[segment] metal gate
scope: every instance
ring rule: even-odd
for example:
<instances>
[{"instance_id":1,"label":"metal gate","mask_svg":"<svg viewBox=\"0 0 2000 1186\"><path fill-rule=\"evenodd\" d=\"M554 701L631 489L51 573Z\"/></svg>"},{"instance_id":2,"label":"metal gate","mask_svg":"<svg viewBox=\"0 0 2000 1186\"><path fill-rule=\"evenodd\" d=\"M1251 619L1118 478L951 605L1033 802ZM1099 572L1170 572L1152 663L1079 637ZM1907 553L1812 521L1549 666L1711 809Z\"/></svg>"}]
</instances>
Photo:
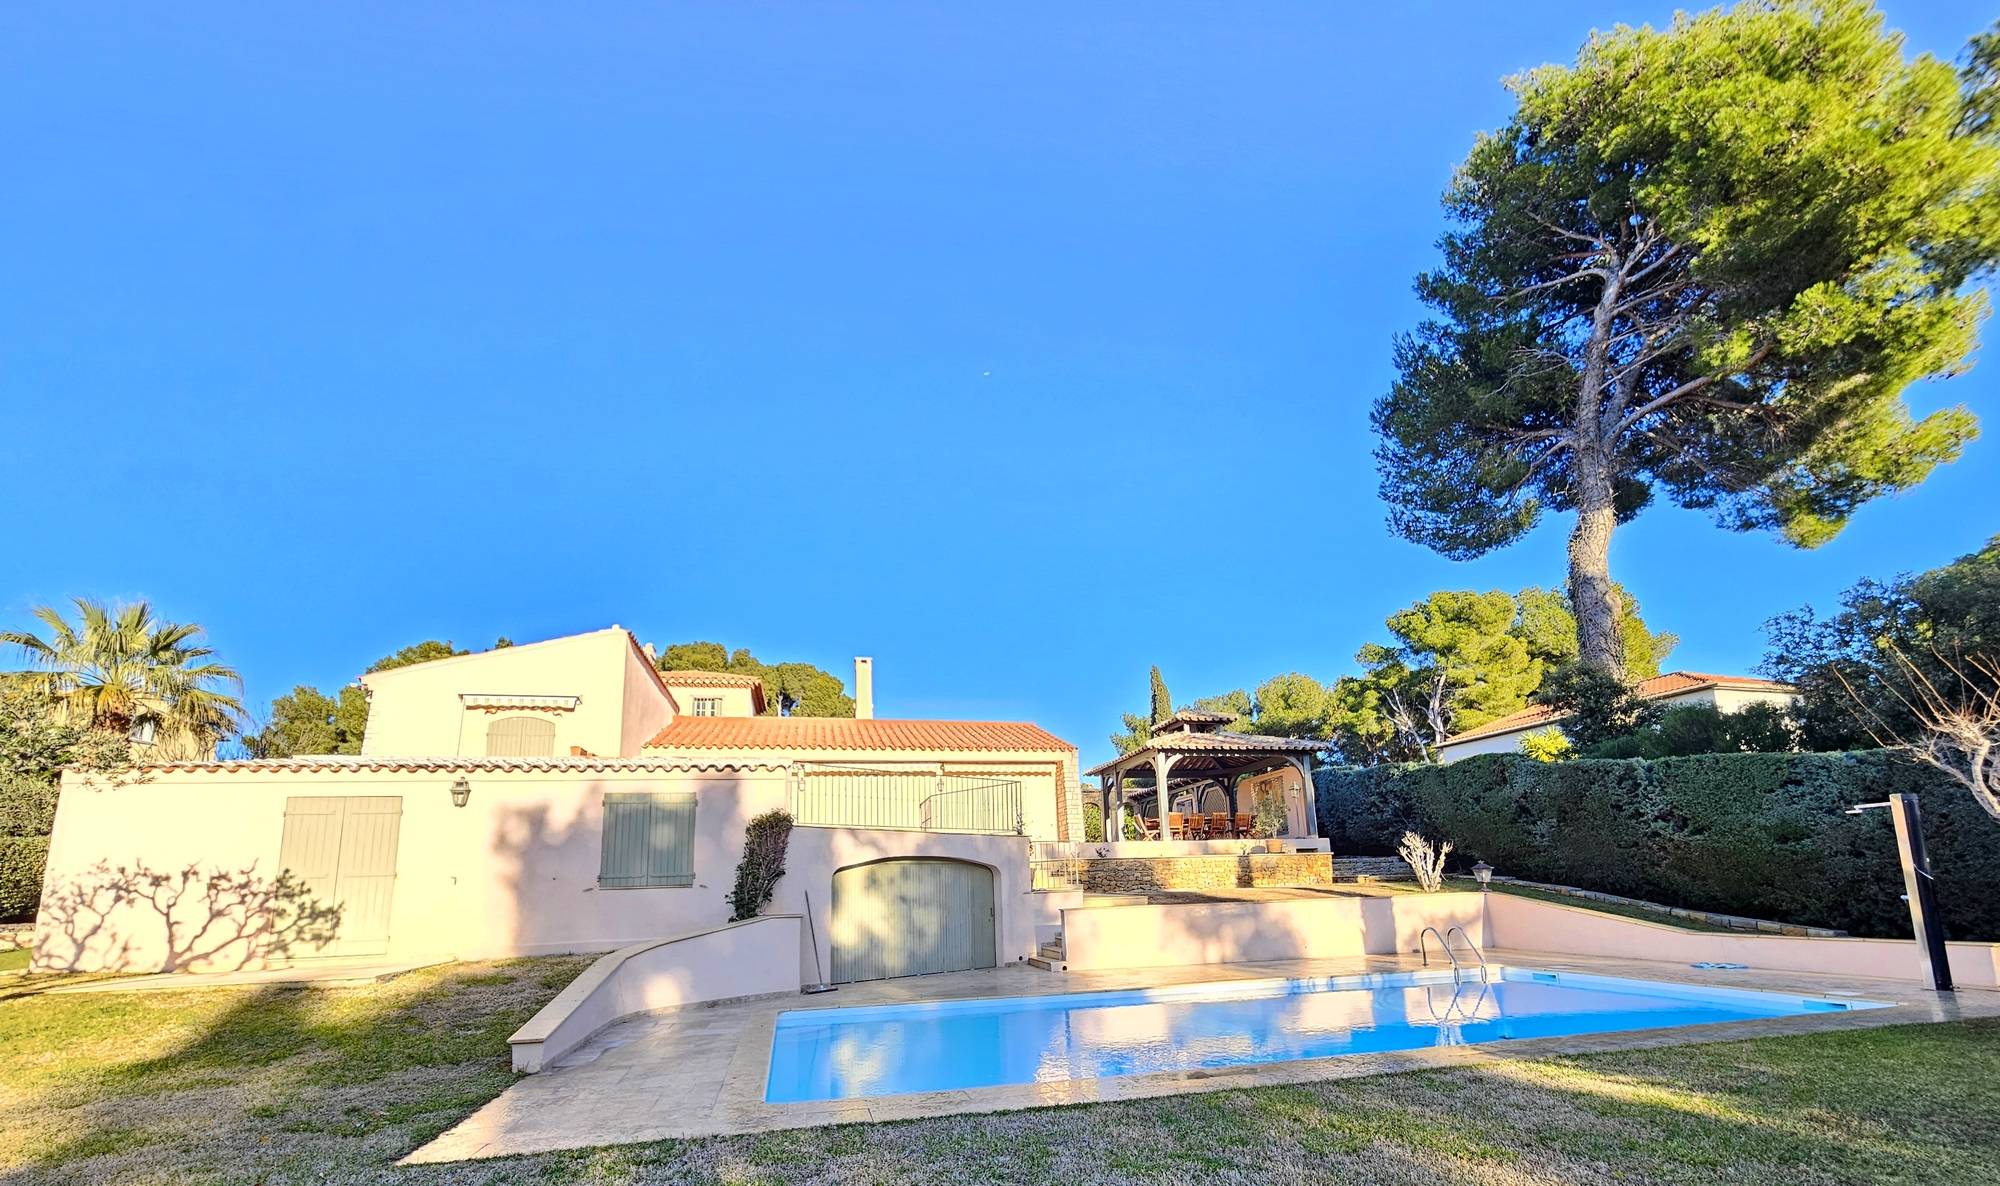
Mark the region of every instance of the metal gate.
<instances>
[{"instance_id":1,"label":"metal gate","mask_svg":"<svg viewBox=\"0 0 2000 1186\"><path fill-rule=\"evenodd\" d=\"M843 869L834 874L831 912L832 980L841 983L996 966L993 874L989 868L966 862L928 858L887 860Z\"/></svg>"},{"instance_id":2,"label":"metal gate","mask_svg":"<svg viewBox=\"0 0 2000 1186\"><path fill-rule=\"evenodd\" d=\"M358 797L287 797L279 865L292 873L319 904L337 907L341 914L334 940L310 954L323 956L383 954L388 949L390 914L396 871L401 805L401 796L366 796Z\"/></svg>"}]
</instances>

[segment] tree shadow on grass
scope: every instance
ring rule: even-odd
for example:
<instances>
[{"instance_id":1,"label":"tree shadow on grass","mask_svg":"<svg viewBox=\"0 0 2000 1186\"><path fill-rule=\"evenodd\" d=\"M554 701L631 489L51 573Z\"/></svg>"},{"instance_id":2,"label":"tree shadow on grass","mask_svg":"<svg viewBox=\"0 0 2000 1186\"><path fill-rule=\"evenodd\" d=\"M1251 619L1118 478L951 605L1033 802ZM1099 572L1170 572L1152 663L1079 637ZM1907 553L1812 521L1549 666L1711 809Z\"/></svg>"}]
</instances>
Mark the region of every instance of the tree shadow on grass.
<instances>
[{"instance_id":1,"label":"tree shadow on grass","mask_svg":"<svg viewBox=\"0 0 2000 1186\"><path fill-rule=\"evenodd\" d=\"M536 960L425 970L391 982L358 988L270 988L44 997L18 1007L73 1013L58 1026L113 1033L132 1031L142 1040L148 1022L164 1013L182 1022L185 1034L129 1057L80 1055L80 1062L30 1098L19 1122L42 1127L53 1139L19 1143L15 1152L50 1181L142 1179L162 1166L211 1169L228 1179L261 1180L280 1162L386 1170L395 1158L463 1118L512 1083L506 1037L585 965L582 960Z\"/></svg>"}]
</instances>

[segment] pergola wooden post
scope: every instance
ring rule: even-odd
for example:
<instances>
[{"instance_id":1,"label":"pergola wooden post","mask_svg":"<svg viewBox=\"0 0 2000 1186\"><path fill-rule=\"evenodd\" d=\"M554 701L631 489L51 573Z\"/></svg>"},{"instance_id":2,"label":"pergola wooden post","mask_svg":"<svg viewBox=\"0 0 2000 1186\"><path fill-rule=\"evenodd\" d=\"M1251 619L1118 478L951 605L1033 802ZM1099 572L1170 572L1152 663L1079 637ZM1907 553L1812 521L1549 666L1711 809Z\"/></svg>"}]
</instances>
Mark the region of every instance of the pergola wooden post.
<instances>
[{"instance_id":1,"label":"pergola wooden post","mask_svg":"<svg viewBox=\"0 0 2000 1186\"><path fill-rule=\"evenodd\" d=\"M1162 842L1174 838L1168 825L1169 793L1169 780L1173 759L1166 754L1155 750L1152 756L1159 835Z\"/></svg>"},{"instance_id":2,"label":"pergola wooden post","mask_svg":"<svg viewBox=\"0 0 2000 1186\"><path fill-rule=\"evenodd\" d=\"M1303 798L1306 808L1309 835L1317 836L1319 824L1316 797L1316 788L1312 775L1312 755L1306 754L1293 760L1293 764L1300 770L1303 780Z\"/></svg>"}]
</instances>

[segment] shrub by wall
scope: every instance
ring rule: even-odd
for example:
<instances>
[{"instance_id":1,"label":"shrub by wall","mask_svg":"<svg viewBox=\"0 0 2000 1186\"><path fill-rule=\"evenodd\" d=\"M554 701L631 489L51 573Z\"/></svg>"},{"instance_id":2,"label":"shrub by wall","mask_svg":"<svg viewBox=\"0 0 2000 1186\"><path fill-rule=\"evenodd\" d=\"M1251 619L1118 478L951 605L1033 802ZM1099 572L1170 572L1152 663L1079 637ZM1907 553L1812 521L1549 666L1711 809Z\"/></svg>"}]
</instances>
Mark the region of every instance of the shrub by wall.
<instances>
[{"instance_id":1,"label":"shrub by wall","mask_svg":"<svg viewBox=\"0 0 2000 1186\"><path fill-rule=\"evenodd\" d=\"M0 836L0 921L16 921L30 919L35 915L42 888L49 843L47 836L20 837L16 836Z\"/></svg>"},{"instance_id":2,"label":"shrub by wall","mask_svg":"<svg viewBox=\"0 0 2000 1186\"><path fill-rule=\"evenodd\" d=\"M1465 864L1484 859L1504 875L1561 883L1683 906L1849 930L1855 934L1907 937L1909 927L1893 836L1886 812L1847 816L1843 808L1899 792L1918 794L1949 936L2000 941L2000 826L1942 776L1885 750L1842 754L1716 754L1651 760L1583 760L1548 764L1516 755L1480 755L1446 766L1332 768L1316 776L1321 827L1339 855L1390 854L1405 828L1452 842Z\"/></svg>"},{"instance_id":3,"label":"shrub by wall","mask_svg":"<svg viewBox=\"0 0 2000 1186\"><path fill-rule=\"evenodd\" d=\"M725 897L733 909L729 921L741 921L756 917L771 900L777 884L784 874L790 835L794 825L793 817L785 810L773 810L753 818L747 823L744 853L739 863L733 890Z\"/></svg>"},{"instance_id":4,"label":"shrub by wall","mask_svg":"<svg viewBox=\"0 0 2000 1186\"><path fill-rule=\"evenodd\" d=\"M38 907L58 790L53 781L27 774L0 774L0 923L32 919Z\"/></svg>"}]
</instances>

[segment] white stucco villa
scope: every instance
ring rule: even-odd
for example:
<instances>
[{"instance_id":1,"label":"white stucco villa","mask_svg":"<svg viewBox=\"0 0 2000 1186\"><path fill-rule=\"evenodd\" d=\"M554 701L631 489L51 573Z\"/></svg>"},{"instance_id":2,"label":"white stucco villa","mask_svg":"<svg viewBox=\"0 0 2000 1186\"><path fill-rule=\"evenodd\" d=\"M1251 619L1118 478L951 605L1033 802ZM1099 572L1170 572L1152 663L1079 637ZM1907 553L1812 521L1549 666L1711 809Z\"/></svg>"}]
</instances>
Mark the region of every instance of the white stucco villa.
<instances>
[{"instance_id":1,"label":"white stucco villa","mask_svg":"<svg viewBox=\"0 0 2000 1186\"><path fill-rule=\"evenodd\" d=\"M1076 748L1027 722L874 719L871 661L856 660L856 719L762 716L764 689L755 678L716 672L662 672L627 630L615 628L388 670L363 677L372 706L360 756L158 763L115 778L66 773L55 822L35 949L37 967L52 970L210 970L339 957L404 961L601 950L722 924L751 818L781 807L796 817L785 874L768 911L805 923L786 957L837 980L990 965L1026 958L1062 896L1030 893L1029 845L1082 837Z\"/></svg>"},{"instance_id":2,"label":"white stucco villa","mask_svg":"<svg viewBox=\"0 0 2000 1186\"><path fill-rule=\"evenodd\" d=\"M1701 704L1711 705L1724 712L1734 712L1758 703L1789 705L1797 700L1796 689L1783 683L1752 677L1673 671L1638 682L1636 690L1640 697L1671 707ZM1559 726L1562 716L1539 704L1454 735L1439 745L1439 760L1447 763L1478 754L1520 752L1523 738L1532 732Z\"/></svg>"}]
</instances>

